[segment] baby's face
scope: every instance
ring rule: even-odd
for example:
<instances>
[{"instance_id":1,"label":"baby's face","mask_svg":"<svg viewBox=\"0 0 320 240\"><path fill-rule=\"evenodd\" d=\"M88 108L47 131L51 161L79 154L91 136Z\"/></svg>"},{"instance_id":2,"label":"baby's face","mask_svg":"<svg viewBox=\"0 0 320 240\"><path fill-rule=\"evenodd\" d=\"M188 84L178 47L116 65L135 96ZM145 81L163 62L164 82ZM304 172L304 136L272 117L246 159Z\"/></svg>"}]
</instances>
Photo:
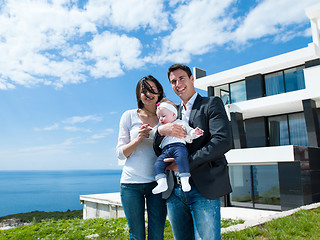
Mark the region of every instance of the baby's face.
<instances>
[{"instance_id":1,"label":"baby's face","mask_svg":"<svg viewBox=\"0 0 320 240\"><path fill-rule=\"evenodd\" d=\"M170 123L176 120L176 115L172 112L166 108L161 107L159 108L158 108L156 112L157 114L158 120L159 118L159 123L162 125L168 123Z\"/></svg>"}]
</instances>

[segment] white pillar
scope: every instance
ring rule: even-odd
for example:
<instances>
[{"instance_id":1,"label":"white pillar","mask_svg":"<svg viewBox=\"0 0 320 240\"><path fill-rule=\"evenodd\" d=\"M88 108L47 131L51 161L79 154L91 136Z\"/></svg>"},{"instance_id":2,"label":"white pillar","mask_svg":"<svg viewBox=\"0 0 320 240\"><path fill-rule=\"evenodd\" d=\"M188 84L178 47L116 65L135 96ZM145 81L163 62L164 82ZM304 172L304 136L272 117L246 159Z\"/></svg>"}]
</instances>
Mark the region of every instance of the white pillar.
<instances>
[{"instance_id":1,"label":"white pillar","mask_svg":"<svg viewBox=\"0 0 320 240\"><path fill-rule=\"evenodd\" d=\"M319 48L320 44L319 31L318 19L311 19L311 27L312 33L313 43L317 45Z\"/></svg>"},{"instance_id":2,"label":"white pillar","mask_svg":"<svg viewBox=\"0 0 320 240\"><path fill-rule=\"evenodd\" d=\"M313 43L318 47L320 46L319 32L320 10L320 3L318 4L317 4L307 8L305 11L307 16L310 20L311 24L311 28L312 32Z\"/></svg>"}]
</instances>

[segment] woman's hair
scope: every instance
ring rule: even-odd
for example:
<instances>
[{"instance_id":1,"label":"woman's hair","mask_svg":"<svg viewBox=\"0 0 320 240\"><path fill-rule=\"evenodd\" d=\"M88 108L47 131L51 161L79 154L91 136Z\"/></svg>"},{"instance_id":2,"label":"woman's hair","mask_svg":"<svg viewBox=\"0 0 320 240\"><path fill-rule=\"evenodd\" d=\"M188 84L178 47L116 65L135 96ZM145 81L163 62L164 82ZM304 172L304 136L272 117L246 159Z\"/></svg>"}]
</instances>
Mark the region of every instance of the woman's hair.
<instances>
[{"instance_id":1,"label":"woman's hair","mask_svg":"<svg viewBox=\"0 0 320 240\"><path fill-rule=\"evenodd\" d=\"M146 93L148 92L158 95L158 99L157 102L161 101L163 99L164 95L163 88L162 86L157 79L150 75L147 76L142 78L141 78L137 84L136 89L136 97L139 109L142 109L144 106L143 102L141 100L141 93L147 94ZM154 91L148 82L148 81L152 81L156 86L158 92Z\"/></svg>"}]
</instances>

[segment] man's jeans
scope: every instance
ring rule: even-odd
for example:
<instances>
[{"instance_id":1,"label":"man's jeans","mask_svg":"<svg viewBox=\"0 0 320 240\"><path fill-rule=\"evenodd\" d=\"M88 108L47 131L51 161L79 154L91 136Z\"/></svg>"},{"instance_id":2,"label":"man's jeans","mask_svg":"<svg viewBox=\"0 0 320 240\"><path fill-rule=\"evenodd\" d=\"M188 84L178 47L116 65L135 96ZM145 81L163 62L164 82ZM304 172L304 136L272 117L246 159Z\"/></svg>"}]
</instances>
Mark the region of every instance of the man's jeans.
<instances>
[{"instance_id":1,"label":"man's jeans","mask_svg":"<svg viewBox=\"0 0 320 240\"><path fill-rule=\"evenodd\" d=\"M139 184L122 184L120 189L122 205L126 216L129 228L130 235L130 239L134 240L138 240L145 239L145 199L146 203L148 215L148 240L162 240L165 224L166 216L167 210L166 212L165 200L163 200L161 194L156 195L152 194L152 189L157 185L155 181L151 183Z\"/></svg>"},{"instance_id":2,"label":"man's jeans","mask_svg":"<svg viewBox=\"0 0 320 240\"><path fill-rule=\"evenodd\" d=\"M176 185L171 196L167 201L168 216L172 227L175 240L194 240L192 239L212 240L221 239L221 230L220 199L210 200L203 197L198 191L193 183L191 183L191 192L183 192L180 185Z\"/></svg>"}]
</instances>

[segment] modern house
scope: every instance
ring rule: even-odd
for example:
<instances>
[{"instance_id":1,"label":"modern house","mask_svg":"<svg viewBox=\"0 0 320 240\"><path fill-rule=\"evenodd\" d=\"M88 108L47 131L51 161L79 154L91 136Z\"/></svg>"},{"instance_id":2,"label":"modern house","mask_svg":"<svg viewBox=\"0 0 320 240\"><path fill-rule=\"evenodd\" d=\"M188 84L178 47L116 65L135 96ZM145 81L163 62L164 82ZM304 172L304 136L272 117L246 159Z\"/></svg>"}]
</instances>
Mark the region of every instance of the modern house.
<instances>
[{"instance_id":1,"label":"modern house","mask_svg":"<svg viewBox=\"0 0 320 240\"><path fill-rule=\"evenodd\" d=\"M220 96L224 102L231 123L233 139L233 149L228 152L226 156L229 164L229 169L233 192L222 199L223 206L241 206L279 210L285 210L320 201L320 89L320 42L319 38L320 16L320 3L305 10L311 24L313 42L304 48L218 73L206 76L206 71L194 67L195 86L200 89L207 90L209 96Z\"/></svg>"}]
</instances>

